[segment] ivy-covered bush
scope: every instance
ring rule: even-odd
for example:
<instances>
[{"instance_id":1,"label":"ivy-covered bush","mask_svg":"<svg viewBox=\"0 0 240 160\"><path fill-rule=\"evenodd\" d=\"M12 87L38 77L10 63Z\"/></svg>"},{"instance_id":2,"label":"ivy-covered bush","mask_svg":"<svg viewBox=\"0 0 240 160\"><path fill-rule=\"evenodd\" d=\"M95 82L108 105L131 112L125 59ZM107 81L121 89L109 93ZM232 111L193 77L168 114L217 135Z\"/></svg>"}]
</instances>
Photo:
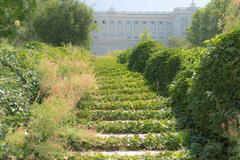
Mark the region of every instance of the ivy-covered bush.
<instances>
[{"instance_id":1,"label":"ivy-covered bush","mask_svg":"<svg viewBox=\"0 0 240 160\"><path fill-rule=\"evenodd\" d=\"M206 137L208 141L221 144L218 149L221 152L214 152L214 147L209 147L205 141L200 140L196 143L199 149L202 148L197 152L204 151L206 156L206 150L208 151L209 157L205 157L203 158L218 159L240 159L236 156L240 151L235 149L239 147L239 139L240 133L239 129L240 123L240 72L240 29L238 28L231 32L219 36L210 41L210 50L204 57L197 70L196 74L193 79L193 83L190 89L189 103L188 107L191 111L191 118L194 124L192 128L196 133L200 133ZM201 156L200 152L199 156Z\"/></svg>"},{"instance_id":2,"label":"ivy-covered bush","mask_svg":"<svg viewBox=\"0 0 240 160\"><path fill-rule=\"evenodd\" d=\"M130 48L124 51L119 55L117 57L117 62L121 64L127 64L129 60L129 57L132 51L132 48Z\"/></svg>"},{"instance_id":3,"label":"ivy-covered bush","mask_svg":"<svg viewBox=\"0 0 240 160\"><path fill-rule=\"evenodd\" d=\"M13 50L4 47L0 49L0 156L1 159L5 151L5 144L3 140L8 130L14 129L17 126L22 124L28 120L30 113L30 105L35 99L37 95L39 88L39 79L38 75L31 65L26 61L26 57L22 54Z\"/></svg>"},{"instance_id":4,"label":"ivy-covered bush","mask_svg":"<svg viewBox=\"0 0 240 160\"><path fill-rule=\"evenodd\" d=\"M27 114L29 105L35 98L37 94L39 87L38 76L36 72L28 63L24 61L25 57L23 55L19 54L15 51L13 51L5 49L1 50L0 48L0 71L1 69L0 76L0 102L1 110L4 114L8 115Z\"/></svg>"},{"instance_id":5,"label":"ivy-covered bush","mask_svg":"<svg viewBox=\"0 0 240 160\"><path fill-rule=\"evenodd\" d=\"M168 95L168 87L174 79L180 67L181 62L181 58L179 54L180 50L172 49L164 49L151 57L147 62L146 68L145 71L144 76L149 83L152 84L153 88L157 90L155 91L159 91L160 94L164 96Z\"/></svg>"},{"instance_id":6,"label":"ivy-covered bush","mask_svg":"<svg viewBox=\"0 0 240 160\"><path fill-rule=\"evenodd\" d=\"M203 48L194 48L190 50L182 50L181 53L182 60L180 69L176 76L174 80L171 84L169 88L169 92L171 99L171 104L173 112L175 115L178 121L178 125L181 129L185 128L187 123L191 123L191 122L189 118L189 112L187 108L187 104L188 104L187 100L188 96L188 92L189 88L192 84L192 77L195 75L196 69L199 65L203 56L207 49Z\"/></svg>"},{"instance_id":7,"label":"ivy-covered bush","mask_svg":"<svg viewBox=\"0 0 240 160\"><path fill-rule=\"evenodd\" d=\"M140 42L137 46L133 48L131 55L129 57L129 62L128 67L130 70L139 72L143 73L145 70L146 64L148 59L157 52L161 50L163 47L159 42L152 40L148 40L146 41Z\"/></svg>"}]
</instances>

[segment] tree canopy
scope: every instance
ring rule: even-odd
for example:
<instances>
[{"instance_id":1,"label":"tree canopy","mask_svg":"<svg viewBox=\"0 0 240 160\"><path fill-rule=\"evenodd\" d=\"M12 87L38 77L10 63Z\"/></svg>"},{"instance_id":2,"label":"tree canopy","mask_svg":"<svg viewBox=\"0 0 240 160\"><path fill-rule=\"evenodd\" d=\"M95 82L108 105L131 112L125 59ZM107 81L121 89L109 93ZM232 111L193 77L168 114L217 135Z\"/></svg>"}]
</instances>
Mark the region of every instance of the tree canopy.
<instances>
[{"instance_id":1,"label":"tree canopy","mask_svg":"<svg viewBox=\"0 0 240 160\"><path fill-rule=\"evenodd\" d=\"M24 21L30 17L32 12L35 10L36 6L36 1L34 0L1 0L0 3L0 37L6 38L6 37L11 39L15 37L17 33L17 29L23 21Z\"/></svg>"},{"instance_id":2,"label":"tree canopy","mask_svg":"<svg viewBox=\"0 0 240 160\"><path fill-rule=\"evenodd\" d=\"M50 4L40 11L34 19L33 22L33 29L36 34L38 39L44 42L52 44L57 46L62 44L71 43L75 45L81 45L89 49L91 42L91 38L90 33L93 28L93 10L83 3L75 0L62 0L60 1L56 1Z\"/></svg>"},{"instance_id":3,"label":"tree canopy","mask_svg":"<svg viewBox=\"0 0 240 160\"><path fill-rule=\"evenodd\" d=\"M194 14L192 24L188 31L187 39L194 45L199 45L206 40L211 38L218 34L222 33L224 28L224 23L225 13L228 7L231 0L213 0L204 8L200 9Z\"/></svg>"}]
</instances>

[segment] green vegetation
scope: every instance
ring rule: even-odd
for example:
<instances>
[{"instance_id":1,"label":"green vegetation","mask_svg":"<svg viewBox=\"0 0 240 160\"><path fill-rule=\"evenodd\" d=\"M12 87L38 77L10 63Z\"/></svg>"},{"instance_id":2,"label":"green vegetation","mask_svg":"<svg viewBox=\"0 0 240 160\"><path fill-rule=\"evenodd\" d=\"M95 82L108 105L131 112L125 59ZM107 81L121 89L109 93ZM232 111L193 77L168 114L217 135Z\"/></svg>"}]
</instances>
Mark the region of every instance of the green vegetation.
<instances>
[{"instance_id":1,"label":"green vegetation","mask_svg":"<svg viewBox=\"0 0 240 160\"><path fill-rule=\"evenodd\" d=\"M188 32L188 36L187 37L190 42L194 45L201 45L204 41L209 39L223 32L224 26L224 19L225 15L224 14L229 4L230 0L212 0L206 7L201 9L197 11L193 17L193 21L191 26Z\"/></svg>"},{"instance_id":2,"label":"green vegetation","mask_svg":"<svg viewBox=\"0 0 240 160\"><path fill-rule=\"evenodd\" d=\"M1 105L1 134L1 148L0 152L1 158L6 159L9 157L14 157L18 159L26 159L32 157L39 159L45 159L57 155L61 156L66 153L63 148L58 135L66 126L61 124L62 120L69 116L74 107L83 95L94 90L95 86L94 76L92 74L90 66L87 64L90 57L89 53L85 50L77 47L67 46L59 48L51 47L40 43L35 42L26 44L23 48L10 49L4 48L1 51L1 69L5 72L1 72L1 92L2 96ZM64 94L67 89L69 94Z\"/></svg>"},{"instance_id":3,"label":"green vegetation","mask_svg":"<svg viewBox=\"0 0 240 160\"><path fill-rule=\"evenodd\" d=\"M169 105L166 100L165 107L170 107L176 119L177 127L173 126L169 128L156 128L152 120L150 132L166 132L183 130L189 133L189 143L185 143L187 148L191 149L192 159L239 159L239 123L238 95L239 73L238 58L240 30L237 28L228 33L223 34L205 42L206 48L178 49L171 49L163 48L159 51L151 55L147 61L146 67L143 74L146 79L160 95L169 97ZM110 124L105 122L95 126L99 131L108 132L121 132ZM150 123L144 119L136 119L135 123L139 123L145 127L140 130L144 131ZM174 123L164 123L171 120L172 115L166 118L157 125L160 126L170 125ZM115 123L123 128L123 133L129 133L126 127L121 123ZM133 127L128 121L126 126ZM131 131L135 129L139 132L138 128L131 128ZM147 130L141 133L147 133ZM140 83L139 86L144 85Z\"/></svg>"},{"instance_id":4,"label":"green vegetation","mask_svg":"<svg viewBox=\"0 0 240 160\"><path fill-rule=\"evenodd\" d=\"M198 10L193 17L192 25L190 27L188 31L187 38L191 44L192 43L195 46L201 46L205 40L208 40L224 32L230 32L233 28L238 26L239 24L240 16L239 7L240 5L238 0L211 0L207 5L207 6L203 8Z\"/></svg>"},{"instance_id":5,"label":"green vegetation","mask_svg":"<svg viewBox=\"0 0 240 160\"><path fill-rule=\"evenodd\" d=\"M58 46L64 44L68 44L70 43L74 45L80 45L89 48L91 43L90 33L93 29L93 17L92 15L93 11L88 6L81 2L77 2L76 0L64 0L62 1L57 1L53 3L47 3L47 6L34 17L33 24L33 30L36 34L38 40Z\"/></svg>"},{"instance_id":6,"label":"green vegetation","mask_svg":"<svg viewBox=\"0 0 240 160\"><path fill-rule=\"evenodd\" d=\"M212 40L211 41L211 47L208 54L205 55L199 66L193 79L193 84L190 89L190 95L188 108L191 110L190 115L194 126L190 127L195 131L205 136L208 141L197 141L199 147L203 148L204 154L198 150L199 156L209 159L229 159L232 155L234 159L239 159L238 143L239 139L239 106L239 76L239 49L240 51L239 43L240 31L238 27L230 33L221 35ZM209 143L219 146L215 149L209 149ZM208 156L206 152L210 152Z\"/></svg>"},{"instance_id":7,"label":"green vegetation","mask_svg":"<svg viewBox=\"0 0 240 160\"><path fill-rule=\"evenodd\" d=\"M182 51L170 49L163 49L163 50L159 52L150 58L147 62L146 68L145 70L144 77L152 84L154 89L160 93L162 95L168 95L168 87L171 83L175 77L180 67L181 63L181 59L179 53Z\"/></svg>"},{"instance_id":8,"label":"green vegetation","mask_svg":"<svg viewBox=\"0 0 240 160\"><path fill-rule=\"evenodd\" d=\"M225 24L224 29L226 31L230 31L233 29L231 28L237 27L238 24L239 26L240 18L240 12L239 10L240 4L238 0L233 0L230 2L229 3L228 7L226 11L226 15L224 20Z\"/></svg>"},{"instance_id":9,"label":"green vegetation","mask_svg":"<svg viewBox=\"0 0 240 160\"><path fill-rule=\"evenodd\" d=\"M171 36L168 40L168 42L167 46L170 48L189 48L191 44L190 43L186 38L172 37Z\"/></svg>"},{"instance_id":10,"label":"green vegetation","mask_svg":"<svg viewBox=\"0 0 240 160\"><path fill-rule=\"evenodd\" d=\"M191 125L191 121L189 117L190 110L188 110L188 103L189 89L192 84L193 79L191 79L195 76L197 67L198 67L200 62L201 62L203 56L206 54L207 50L204 48L194 48L190 50L182 50L181 55L181 65L180 69L174 79L168 87L171 100L172 109L174 114L177 119L178 125L179 128L184 129L187 125Z\"/></svg>"},{"instance_id":11,"label":"green vegetation","mask_svg":"<svg viewBox=\"0 0 240 160\"><path fill-rule=\"evenodd\" d=\"M35 11L36 5L36 1L34 0L23 0L13 1L5 0L1 0L0 3L0 38L8 38L9 40L13 40L16 38L17 34L17 32L22 23L26 23L26 19L27 21L31 16L34 11Z\"/></svg>"},{"instance_id":12,"label":"green vegetation","mask_svg":"<svg viewBox=\"0 0 240 160\"><path fill-rule=\"evenodd\" d=\"M172 116L171 109L167 104L168 99L157 95L156 93L150 91L141 74L139 73L127 71L127 65L116 64L117 58L110 57L94 59L94 64L99 87L99 91L95 94L86 96L78 105L79 110L77 112L75 117L67 119L67 123L71 124L75 128L80 126L90 130L96 130L100 135L104 133L112 136L102 137L97 136L93 138L87 137L82 137L78 135L70 134L63 134L62 139L69 151L76 152L82 152L86 153L90 151L94 151L89 158L97 159L98 156L106 157L106 155L92 155L96 152L103 151L141 151L145 150L160 151L165 150L163 151L170 154L165 155L160 153L159 158L166 157L172 160L171 156L178 151L181 153L178 157L189 157L186 151L182 150L188 136L186 132L176 132L175 127L175 121ZM125 156L121 159L128 159L132 156ZM155 158L159 156L149 156L149 159ZM118 138L117 134L124 134ZM78 155L84 159L84 155ZM111 156L108 158L114 158L115 156ZM128 137L129 134L133 136ZM121 158L121 156L116 156L117 157ZM137 155L135 158L139 158ZM141 134L146 134L142 136Z\"/></svg>"},{"instance_id":13,"label":"green vegetation","mask_svg":"<svg viewBox=\"0 0 240 160\"><path fill-rule=\"evenodd\" d=\"M118 155L112 156L106 156L101 154L97 154L93 156L94 155L85 155L85 156L74 153L69 156L70 159L77 160L91 160L108 159L126 160L137 160L141 159L152 160L172 160L191 160L190 155L188 152L184 151L165 151L167 152L163 152L158 155L152 155L134 156L116 156Z\"/></svg>"},{"instance_id":14,"label":"green vegetation","mask_svg":"<svg viewBox=\"0 0 240 160\"><path fill-rule=\"evenodd\" d=\"M92 9L83 3L75 0L53 0L49 1L37 0L13 1L1 0L0 5L0 38L7 38L0 43L0 159L20 159L99 160L109 159L128 160L136 160L140 159L153 160L235 160L240 159L239 105L240 93L240 57L239 0L213 0L204 8L197 11L193 18L193 22L188 32L188 40L194 45L204 45L205 48L191 48L187 41L173 37L169 39L169 48L162 46L159 42L152 40L146 31L141 36L141 40L134 48L123 51L117 51L105 57L91 57L89 51L80 47L89 48L91 43L90 33L94 27L93 22ZM132 156L133 150L144 155ZM28 39L33 39L38 41L24 43ZM222 32L228 32L209 39ZM121 151L122 155L118 155L116 151ZM49 44L62 47L54 47L44 43Z\"/></svg>"},{"instance_id":15,"label":"green vegetation","mask_svg":"<svg viewBox=\"0 0 240 160\"><path fill-rule=\"evenodd\" d=\"M132 48L131 48L127 49L127 50L122 52L121 54L117 56L117 62L121 64L127 64L129 59L129 57L132 51Z\"/></svg>"},{"instance_id":16,"label":"green vegetation","mask_svg":"<svg viewBox=\"0 0 240 160\"><path fill-rule=\"evenodd\" d=\"M74 152L79 151L77 152L84 151L95 150L102 151L106 150L108 151L129 150L133 151L144 150L175 150L180 149L183 145L183 139L185 135L181 133L175 133L167 132L161 135L155 135L149 134L144 137L139 137L141 136L136 135L132 137L118 137L100 138L92 139L75 137L72 135L63 135L63 139L67 142L64 143L68 145L65 147L71 147Z\"/></svg>"},{"instance_id":17,"label":"green vegetation","mask_svg":"<svg viewBox=\"0 0 240 160\"><path fill-rule=\"evenodd\" d=\"M159 42L152 40L146 40L148 41L144 41L140 42L135 48L134 47L129 57L129 59L128 68L133 71L135 71L143 73L145 71L145 67L148 59L154 54L162 48L163 48L162 46Z\"/></svg>"}]
</instances>

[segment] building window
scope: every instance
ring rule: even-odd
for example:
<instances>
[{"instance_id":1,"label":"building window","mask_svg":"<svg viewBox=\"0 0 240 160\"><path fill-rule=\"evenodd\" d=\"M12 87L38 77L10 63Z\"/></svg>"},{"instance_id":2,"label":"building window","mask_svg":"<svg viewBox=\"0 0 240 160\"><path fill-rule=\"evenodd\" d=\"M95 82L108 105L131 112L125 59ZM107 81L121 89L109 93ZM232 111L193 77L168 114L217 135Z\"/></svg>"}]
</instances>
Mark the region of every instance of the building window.
<instances>
[{"instance_id":1,"label":"building window","mask_svg":"<svg viewBox=\"0 0 240 160\"><path fill-rule=\"evenodd\" d=\"M154 24L154 21L152 21L151 24Z\"/></svg>"},{"instance_id":2,"label":"building window","mask_svg":"<svg viewBox=\"0 0 240 160\"><path fill-rule=\"evenodd\" d=\"M143 21L143 24L146 24L146 21Z\"/></svg>"},{"instance_id":3,"label":"building window","mask_svg":"<svg viewBox=\"0 0 240 160\"><path fill-rule=\"evenodd\" d=\"M127 24L130 24L129 20L128 22L127 20Z\"/></svg>"},{"instance_id":4,"label":"building window","mask_svg":"<svg viewBox=\"0 0 240 160\"><path fill-rule=\"evenodd\" d=\"M111 24L114 24L114 21L111 21Z\"/></svg>"},{"instance_id":5,"label":"building window","mask_svg":"<svg viewBox=\"0 0 240 160\"><path fill-rule=\"evenodd\" d=\"M163 24L162 20L161 22L160 20L159 24Z\"/></svg>"},{"instance_id":6,"label":"building window","mask_svg":"<svg viewBox=\"0 0 240 160\"><path fill-rule=\"evenodd\" d=\"M138 24L138 21L135 21L135 24Z\"/></svg>"},{"instance_id":7,"label":"building window","mask_svg":"<svg viewBox=\"0 0 240 160\"><path fill-rule=\"evenodd\" d=\"M105 24L106 23L103 19L103 24Z\"/></svg>"},{"instance_id":8,"label":"building window","mask_svg":"<svg viewBox=\"0 0 240 160\"><path fill-rule=\"evenodd\" d=\"M97 24L97 21L95 19L94 23Z\"/></svg>"}]
</instances>

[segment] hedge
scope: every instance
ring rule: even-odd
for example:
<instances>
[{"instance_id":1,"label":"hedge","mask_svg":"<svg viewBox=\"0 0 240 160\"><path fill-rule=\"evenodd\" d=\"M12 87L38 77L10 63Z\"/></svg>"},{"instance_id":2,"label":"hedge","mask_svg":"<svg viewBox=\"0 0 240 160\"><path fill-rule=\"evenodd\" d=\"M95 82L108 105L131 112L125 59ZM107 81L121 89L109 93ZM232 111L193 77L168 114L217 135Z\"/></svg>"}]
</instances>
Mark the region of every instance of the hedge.
<instances>
[{"instance_id":1,"label":"hedge","mask_svg":"<svg viewBox=\"0 0 240 160\"><path fill-rule=\"evenodd\" d=\"M200 63L203 56L207 50L204 48L192 48L194 49L186 50L182 50L181 53L181 66L175 78L170 85L168 89L169 89L169 93L171 98L171 104L173 112L178 120L178 127L182 128L182 129L186 127L187 123L191 123L191 122L189 118L189 112L187 108L188 91L190 87L192 84L192 78L195 74L196 70Z\"/></svg>"},{"instance_id":2,"label":"hedge","mask_svg":"<svg viewBox=\"0 0 240 160\"><path fill-rule=\"evenodd\" d=\"M181 61L180 55L179 54L180 50L172 49L165 49L152 56L147 62L147 63L145 71L144 76L149 83L152 84L153 88L161 94L161 95L166 96L168 95L168 87L170 84L174 79L180 67Z\"/></svg>"},{"instance_id":3,"label":"hedge","mask_svg":"<svg viewBox=\"0 0 240 160\"><path fill-rule=\"evenodd\" d=\"M189 103L188 107L191 111L190 113L194 126L191 128L197 133L201 133L207 140L198 139L197 145L200 153L198 153L200 157L204 155L204 159L240 159L239 147L239 129L240 121L239 116L240 110L239 105L240 107L240 28L238 28L229 33L223 34L211 40L209 44L210 48L209 52L205 56L197 69L196 74L193 79L193 83L189 91ZM211 141L212 145L208 145Z\"/></svg>"},{"instance_id":4,"label":"hedge","mask_svg":"<svg viewBox=\"0 0 240 160\"><path fill-rule=\"evenodd\" d=\"M136 71L142 73L145 71L145 67L148 59L157 52L163 48L163 47L159 42L152 40L148 40L146 41L140 42L137 46L133 48L132 52L129 57L129 61L128 68L133 71Z\"/></svg>"}]
</instances>

